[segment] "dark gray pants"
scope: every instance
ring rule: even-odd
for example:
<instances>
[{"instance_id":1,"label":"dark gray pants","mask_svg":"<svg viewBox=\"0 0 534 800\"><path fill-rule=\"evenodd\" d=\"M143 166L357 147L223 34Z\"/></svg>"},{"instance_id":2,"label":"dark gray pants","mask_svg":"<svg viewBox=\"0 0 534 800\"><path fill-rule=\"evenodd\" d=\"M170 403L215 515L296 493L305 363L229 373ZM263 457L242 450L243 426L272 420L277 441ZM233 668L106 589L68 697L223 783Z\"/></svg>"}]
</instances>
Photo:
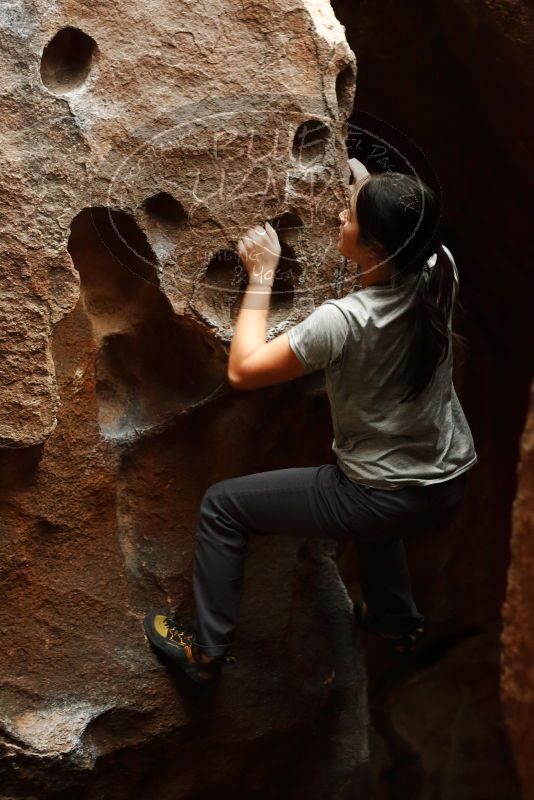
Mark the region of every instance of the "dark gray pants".
<instances>
[{"instance_id":1,"label":"dark gray pants","mask_svg":"<svg viewBox=\"0 0 534 800\"><path fill-rule=\"evenodd\" d=\"M403 538L434 530L448 523L456 514L464 495L467 473L440 483L393 490L376 489L350 480L336 464L324 464L317 467L289 468L256 473L223 480L209 486L202 499L195 546L193 582L196 606L194 625L196 644L208 655L220 655L229 650L234 638L240 603L248 541L251 534L281 534L304 537L346 539L356 543L363 597L372 613L392 632L401 632L424 620L413 600Z\"/></svg>"}]
</instances>

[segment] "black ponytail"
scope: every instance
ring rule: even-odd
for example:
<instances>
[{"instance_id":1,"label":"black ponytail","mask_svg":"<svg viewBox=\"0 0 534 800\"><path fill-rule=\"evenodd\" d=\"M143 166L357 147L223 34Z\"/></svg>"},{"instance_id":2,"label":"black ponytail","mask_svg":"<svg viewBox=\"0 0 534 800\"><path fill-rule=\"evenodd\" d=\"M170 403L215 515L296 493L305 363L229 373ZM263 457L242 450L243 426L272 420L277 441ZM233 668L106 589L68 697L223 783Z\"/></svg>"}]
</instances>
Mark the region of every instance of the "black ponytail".
<instances>
[{"instance_id":1,"label":"black ponytail","mask_svg":"<svg viewBox=\"0 0 534 800\"><path fill-rule=\"evenodd\" d=\"M452 311L454 296L454 267L441 242L441 204L437 194L419 179L401 173L387 172L373 175L362 185L357 195L356 212L359 228L360 243L385 256L384 260L392 265L391 286L398 287L410 280L415 297L410 309L407 327L407 345L404 358L398 362L398 382L408 387L399 402L413 400L429 386L438 366L448 357L452 336Z\"/></svg>"},{"instance_id":2,"label":"black ponytail","mask_svg":"<svg viewBox=\"0 0 534 800\"><path fill-rule=\"evenodd\" d=\"M452 263L441 245L437 250L434 266L424 265L415 290L416 294L413 306L411 324L411 341L404 366L406 381L410 388L400 402L406 402L418 396L430 383L438 366L447 358L451 344L451 316L453 300L453 287L454 279Z\"/></svg>"}]
</instances>

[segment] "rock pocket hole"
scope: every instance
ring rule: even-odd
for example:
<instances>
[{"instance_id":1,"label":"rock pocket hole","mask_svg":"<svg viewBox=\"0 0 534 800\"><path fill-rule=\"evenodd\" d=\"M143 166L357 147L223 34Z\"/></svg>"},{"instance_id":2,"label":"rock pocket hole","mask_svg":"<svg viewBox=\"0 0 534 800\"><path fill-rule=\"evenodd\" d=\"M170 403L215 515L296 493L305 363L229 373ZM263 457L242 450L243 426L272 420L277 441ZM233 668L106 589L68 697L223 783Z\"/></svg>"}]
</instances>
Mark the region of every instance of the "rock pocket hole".
<instances>
[{"instance_id":1,"label":"rock pocket hole","mask_svg":"<svg viewBox=\"0 0 534 800\"><path fill-rule=\"evenodd\" d=\"M85 82L90 72L97 49L96 43L93 39L78 28L68 26L59 31L44 48L41 61L40 73L43 84L54 94L63 94L73 91Z\"/></svg>"},{"instance_id":2,"label":"rock pocket hole","mask_svg":"<svg viewBox=\"0 0 534 800\"><path fill-rule=\"evenodd\" d=\"M103 208L87 208L72 221L68 249L81 278L81 292L85 308L91 320L98 349L95 365L99 426L106 439L129 440L141 434L170 424L176 414L188 412L208 399L224 383L226 371L224 348L193 320L177 316L166 296L161 292L157 276L157 261L144 234L128 214Z\"/></svg>"},{"instance_id":3,"label":"rock pocket hole","mask_svg":"<svg viewBox=\"0 0 534 800\"><path fill-rule=\"evenodd\" d=\"M350 65L347 65L339 72L336 78L335 87L337 101L338 107L340 112L348 117L352 111L354 92L354 72Z\"/></svg>"},{"instance_id":4,"label":"rock pocket hole","mask_svg":"<svg viewBox=\"0 0 534 800\"><path fill-rule=\"evenodd\" d=\"M210 261L205 272L204 283L206 288L221 292L232 292L236 290L240 284L243 278L247 277L238 255L234 250L228 249L223 249L216 252Z\"/></svg>"},{"instance_id":5,"label":"rock pocket hole","mask_svg":"<svg viewBox=\"0 0 534 800\"><path fill-rule=\"evenodd\" d=\"M284 318L287 312L292 308L294 300L294 292L300 270L294 249L289 245L281 241L281 245L282 249L280 261L276 272L272 290L271 303L271 311L276 313L277 317Z\"/></svg>"},{"instance_id":6,"label":"rock pocket hole","mask_svg":"<svg viewBox=\"0 0 534 800\"><path fill-rule=\"evenodd\" d=\"M84 210L73 220L68 248L81 277L81 291L86 310L93 318L95 325L98 317L111 318L101 324L113 324L111 317L118 315L116 325L126 322L125 307L132 302L135 308L140 293L147 283L157 290L156 259L144 234L129 215L121 211L103 207L92 207Z\"/></svg>"},{"instance_id":7,"label":"rock pocket hole","mask_svg":"<svg viewBox=\"0 0 534 800\"><path fill-rule=\"evenodd\" d=\"M225 248L216 252L209 261L202 282L202 291L204 300L209 309L214 312L219 321L227 321L229 316L235 316L239 307L241 295L246 286L247 276L237 253L233 249Z\"/></svg>"},{"instance_id":8,"label":"rock pocket hole","mask_svg":"<svg viewBox=\"0 0 534 800\"><path fill-rule=\"evenodd\" d=\"M277 232L281 246L281 255L274 282L271 304L271 310L277 319L283 319L292 308L294 300L294 292L301 274L301 266L296 254L296 248L303 230L302 221L298 214L291 212L286 212L270 221L272 226Z\"/></svg>"},{"instance_id":9,"label":"rock pocket hole","mask_svg":"<svg viewBox=\"0 0 534 800\"><path fill-rule=\"evenodd\" d=\"M299 240L302 230L303 223L299 215L293 212L286 212L281 215L274 218L271 222L272 227L277 231L281 244L285 243L289 245L294 246Z\"/></svg>"},{"instance_id":10,"label":"rock pocket hole","mask_svg":"<svg viewBox=\"0 0 534 800\"><path fill-rule=\"evenodd\" d=\"M177 230L184 227L187 223L188 215L181 203L169 193L164 192L160 192L147 199L144 203L144 209L151 220L157 224L170 230Z\"/></svg>"},{"instance_id":11,"label":"rock pocket hole","mask_svg":"<svg viewBox=\"0 0 534 800\"><path fill-rule=\"evenodd\" d=\"M99 415L101 428L108 438L131 438L169 423L176 414L191 410L203 402L226 380L223 349L214 347L206 335L195 323L183 318L174 318L170 309L165 311L162 303L159 307L146 308L146 317L135 329L123 334L113 334L104 338L96 363L96 383L99 402Z\"/></svg>"},{"instance_id":12,"label":"rock pocket hole","mask_svg":"<svg viewBox=\"0 0 534 800\"><path fill-rule=\"evenodd\" d=\"M324 157L326 146L331 134L329 126L319 120L311 119L301 124L298 128L294 136L292 152L293 156L299 163L308 165L320 160Z\"/></svg>"}]
</instances>

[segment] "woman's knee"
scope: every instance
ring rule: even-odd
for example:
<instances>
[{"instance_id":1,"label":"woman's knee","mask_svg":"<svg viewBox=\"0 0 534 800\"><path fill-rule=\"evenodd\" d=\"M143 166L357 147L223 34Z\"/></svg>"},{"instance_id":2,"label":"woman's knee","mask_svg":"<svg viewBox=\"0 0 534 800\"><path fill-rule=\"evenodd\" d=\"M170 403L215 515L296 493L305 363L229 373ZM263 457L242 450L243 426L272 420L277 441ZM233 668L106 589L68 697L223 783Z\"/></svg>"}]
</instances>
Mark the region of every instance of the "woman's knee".
<instances>
[{"instance_id":1,"label":"woman's knee","mask_svg":"<svg viewBox=\"0 0 534 800\"><path fill-rule=\"evenodd\" d=\"M207 487L202 497L201 502L201 508L212 505L216 503L218 495L220 495L220 490L218 487L218 482Z\"/></svg>"},{"instance_id":2,"label":"woman's knee","mask_svg":"<svg viewBox=\"0 0 534 800\"><path fill-rule=\"evenodd\" d=\"M204 493L200 507L199 524L197 531L197 537L203 538L216 536L224 541L225 545L232 548L237 547L241 550L243 546L243 541L248 539L249 533L242 519L241 511L236 504L229 485L232 479L227 479L215 483L209 486Z\"/></svg>"},{"instance_id":3,"label":"woman's knee","mask_svg":"<svg viewBox=\"0 0 534 800\"><path fill-rule=\"evenodd\" d=\"M221 508L224 507L225 501L228 496L228 480L224 479L208 486L203 495L201 502L201 511L207 509Z\"/></svg>"}]
</instances>

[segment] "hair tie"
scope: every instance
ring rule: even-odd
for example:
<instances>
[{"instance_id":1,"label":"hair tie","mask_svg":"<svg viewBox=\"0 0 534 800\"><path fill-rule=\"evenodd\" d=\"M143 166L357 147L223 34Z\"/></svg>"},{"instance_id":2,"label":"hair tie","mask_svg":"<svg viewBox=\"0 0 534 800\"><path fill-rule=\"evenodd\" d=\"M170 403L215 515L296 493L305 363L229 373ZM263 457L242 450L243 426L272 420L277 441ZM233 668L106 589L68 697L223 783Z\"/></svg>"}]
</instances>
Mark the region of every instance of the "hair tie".
<instances>
[{"instance_id":1,"label":"hair tie","mask_svg":"<svg viewBox=\"0 0 534 800\"><path fill-rule=\"evenodd\" d=\"M437 261L438 254L435 252L428 258L423 267L423 271L429 275L434 268Z\"/></svg>"}]
</instances>

